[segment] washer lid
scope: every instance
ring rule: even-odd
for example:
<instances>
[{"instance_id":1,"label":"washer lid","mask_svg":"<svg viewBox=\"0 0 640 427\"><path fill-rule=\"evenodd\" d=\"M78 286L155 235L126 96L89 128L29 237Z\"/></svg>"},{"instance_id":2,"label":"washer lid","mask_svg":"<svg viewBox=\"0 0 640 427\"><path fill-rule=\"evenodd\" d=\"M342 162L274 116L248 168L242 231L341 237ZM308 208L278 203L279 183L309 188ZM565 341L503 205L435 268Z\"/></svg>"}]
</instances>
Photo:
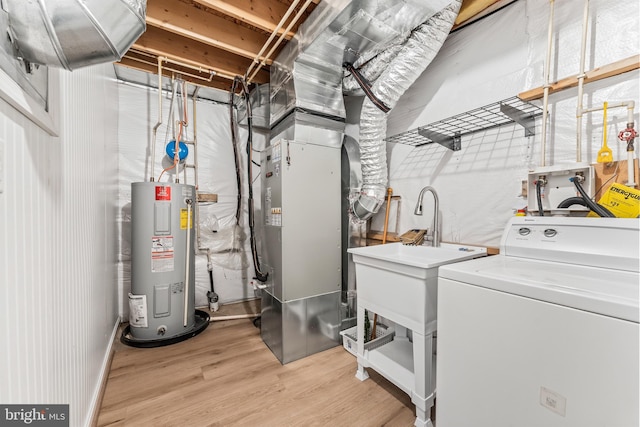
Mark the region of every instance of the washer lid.
<instances>
[{"instance_id":1,"label":"washer lid","mask_svg":"<svg viewBox=\"0 0 640 427\"><path fill-rule=\"evenodd\" d=\"M607 269L497 255L439 267L439 277L525 297L639 323L640 297L640 273Z\"/></svg>"}]
</instances>

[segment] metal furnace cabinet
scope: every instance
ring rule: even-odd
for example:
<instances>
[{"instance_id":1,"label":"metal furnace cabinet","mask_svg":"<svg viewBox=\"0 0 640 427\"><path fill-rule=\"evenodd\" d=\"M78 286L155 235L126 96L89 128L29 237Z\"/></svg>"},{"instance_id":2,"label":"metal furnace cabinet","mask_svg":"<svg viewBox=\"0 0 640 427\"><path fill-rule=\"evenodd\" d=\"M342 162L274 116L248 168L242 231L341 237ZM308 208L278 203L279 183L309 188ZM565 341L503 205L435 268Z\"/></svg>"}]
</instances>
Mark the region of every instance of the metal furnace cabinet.
<instances>
[{"instance_id":1,"label":"metal furnace cabinet","mask_svg":"<svg viewBox=\"0 0 640 427\"><path fill-rule=\"evenodd\" d=\"M325 143L335 140L331 146L319 145L304 141L281 138L288 133L285 129L271 144L262 153L262 200L264 236L262 251L269 276L262 298L262 311L261 334L264 341L283 364L337 345L339 338L341 282L341 160L340 142L342 134L332 133ZM328 132L324 128L317 133Z\"/></svg>"}]
</instances>

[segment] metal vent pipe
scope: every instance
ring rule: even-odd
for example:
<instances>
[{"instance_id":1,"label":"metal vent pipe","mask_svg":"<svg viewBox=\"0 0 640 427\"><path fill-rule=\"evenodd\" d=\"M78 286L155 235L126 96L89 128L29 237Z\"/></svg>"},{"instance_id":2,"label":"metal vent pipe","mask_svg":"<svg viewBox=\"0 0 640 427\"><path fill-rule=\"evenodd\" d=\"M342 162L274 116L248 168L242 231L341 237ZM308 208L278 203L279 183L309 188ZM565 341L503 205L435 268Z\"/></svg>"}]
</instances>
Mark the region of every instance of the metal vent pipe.
<instances>
[{"instance_id":1,"label":"metal vent pipe","mask_svg":"<svg viewBox=\"0 0 640 427\"><path fill-rule=\"evenodd\" d=\"M129 48L145 30L146 0L3 0L9 21L9 33L20 57L33 63L62 68L70 70L91 65L119 60Z\"/></svg>"},{"instance_id":2,"label":"metal vent pipe","mask_svg":"<svg viewBox=\"0 0 640 427\"><path fill-rule=\"evenodd\" d=\"M397 54L391 59L388 54L384 54L370 61L368 66L363 68L363 73L370 81L374 81L371 89L374 95L388 107L393 108L404 93L419 77L436 55L447 37L456 18L461 4L461 0L453 0L449 5L414 29L401 46L390 49ZM386 145L387 114L378 108L368 97L363 104L360 121L360 148L363 185L358 198L352 202L351 211L358 220L366 220L378 211L384 200L386 194L388 181L387 170ZM349 78L345 80L346 91L351 90L353 86Z\"/></svg>"}]
</instances>

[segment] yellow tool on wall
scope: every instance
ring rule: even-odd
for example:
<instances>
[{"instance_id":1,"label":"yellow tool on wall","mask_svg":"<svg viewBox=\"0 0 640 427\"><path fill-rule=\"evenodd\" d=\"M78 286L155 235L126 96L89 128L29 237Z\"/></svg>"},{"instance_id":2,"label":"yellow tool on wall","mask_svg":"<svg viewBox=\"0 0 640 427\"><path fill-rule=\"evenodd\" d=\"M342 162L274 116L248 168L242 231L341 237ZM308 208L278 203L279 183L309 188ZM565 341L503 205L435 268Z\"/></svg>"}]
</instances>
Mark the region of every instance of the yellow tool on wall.
<instances>
[{"instance_id":1,"label":"yellow tool on wall","mask_svg":"<svg viewBox=\"0 0 640 427\"><path fill-rule=\"evenodd\" d=\"M609 163L613 162L612 150L608 147L607 142L607 109L608 103L604 101L603 110L603 143L602 148L598 151L597 158L597 163Z\"/></svg>"}]
</instances>

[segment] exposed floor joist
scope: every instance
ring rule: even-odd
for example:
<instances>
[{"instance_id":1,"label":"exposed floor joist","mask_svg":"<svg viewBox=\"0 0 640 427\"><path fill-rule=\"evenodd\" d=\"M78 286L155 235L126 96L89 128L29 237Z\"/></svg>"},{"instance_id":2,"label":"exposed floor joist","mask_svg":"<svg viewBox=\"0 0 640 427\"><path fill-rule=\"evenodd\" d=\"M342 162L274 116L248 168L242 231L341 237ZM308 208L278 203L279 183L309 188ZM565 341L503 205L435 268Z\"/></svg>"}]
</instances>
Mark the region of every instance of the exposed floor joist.
<instances>
[{"instance_id":1,"label":"exposed floor joist","mask_svg":"<svg viewBox=\"0 0 640 427\"><path fill-rule=\"evenodd\" d=\"M269 33L273 32L276 28L282 17L286 13L288 6L277 1L265 2L249 0L195 0L199 3L247 24L261 29ZM294 32L291 32L285 36L289 39L293 38ZM278 35L282 34L282 31L278 31Z\"/></svg>"},{"instance_id":2,"label":"exposed floor joist","mask_svg":"<svg viewBox=\"0 0 640 427\"><path fill-rule=\"evenodd\" d=\"M249 59L235 55L228 55L222 50L216 47L192 40L175 34L160 30L154 27L148 27L146 32L134 43L133 48L159 56L163 56L192 65L213 70L221 77L232 79L237 75L242 75L251 63ZM266 83L269 79L268 71L262 70L254 80L258 83Z\"/></svg>"},{"instance_id":3,"label":"exposed floor joist","mask_svg":"<svg viewBox=\"0 0 640 427\"><path fill-rule=\"evenodd\" d=\"M252 60L256 57L266 40L265 35L239 25L230 20L173 0L155 0L149 2L147 8L147 25L168 31L186 38L203 43ZM267 60L267 64L271 64L271 60Z\"/></svg>"},{"instance_id":4,"label":"exposed floor joist","mask_svg":"<svg viewBox=\"0 0 640 427\"><path fill-rule=\"evenodd\" d=\"M163 75L170 78L179 74L183 80L197 85L209 87L226 91L230 90L230 80L214 76L212 77L204 72L197 72L197 70L185 68L174 64L168 64L163 67ZM154 57L130 51L119 63L123 67L134 69L157 75L157 61Z\"/></svg>"},{"instance_id":5,"label":"exposed floor joist","mask_svg":"<svg viewBox=\"0 0 640 427\"><path fill-rule=\"evenodd\" d=\"M201 85L229 90L234 76L243 76L291 5L295 6L278 34L282 34L291 20L306 2L302 0L147 0L147 30L134 44L119 64L123 66L157 74L157 57L165 57L186 65L186 69L175 66L162 72L167 75L179 74L175 69L182 69L186 80L187 73L199 76L193 80ZM464 0L455 28L466 24L515 0ZM270 64L321 0L312 0L299 22L292 26L284 41L268 58L258 58L258 62L264 59L265 65L252 81L259 84L268 82ZM209 71L215 71L216 77L208 81ZM272 50L270 45L263 52Z\"/></svg>"}]
</instances>

